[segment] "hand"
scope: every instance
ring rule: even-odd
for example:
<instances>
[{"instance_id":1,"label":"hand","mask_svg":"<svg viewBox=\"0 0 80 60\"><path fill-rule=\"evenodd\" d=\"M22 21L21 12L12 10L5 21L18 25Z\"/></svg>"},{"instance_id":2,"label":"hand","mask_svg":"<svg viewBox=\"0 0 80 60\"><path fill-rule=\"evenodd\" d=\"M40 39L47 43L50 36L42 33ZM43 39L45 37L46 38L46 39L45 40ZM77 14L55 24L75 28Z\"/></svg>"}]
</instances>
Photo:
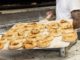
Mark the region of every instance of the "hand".
<instances>
[{"instance_id":1,"label":"hand","mask_svg":"<svg viewBox=\"0 0 80 60\"><path fill-rule=\"evenodd\" d=\"M46 16L47 14L46 19L50 19L53 15L53 12L52 11L48 11L46 14Z\"/></svg>"}]
</instances>

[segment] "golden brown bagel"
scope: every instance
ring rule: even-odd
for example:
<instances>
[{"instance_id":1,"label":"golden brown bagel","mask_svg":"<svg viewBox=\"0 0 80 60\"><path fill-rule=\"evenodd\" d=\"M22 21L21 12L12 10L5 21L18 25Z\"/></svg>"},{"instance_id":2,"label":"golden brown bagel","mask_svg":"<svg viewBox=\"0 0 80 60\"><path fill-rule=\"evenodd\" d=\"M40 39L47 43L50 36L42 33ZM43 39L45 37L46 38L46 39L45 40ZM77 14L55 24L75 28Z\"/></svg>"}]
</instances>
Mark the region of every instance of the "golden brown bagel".
<instances>
[{"instance_id":1,"label":"golden brown bagel","mask_svg":"<svg viewBox=\"0 0 80 60\"><path fill-rule=\"evenodd\" d=\"M63 41L70 42L75 42L77 39L77 33L76 32L73 32L69 33L64 33L62 34L63 40Z\"/></svg>"},{"instance_id":2,"label":"golden brown bagel","mask_svg":"<svg viewBox=\"0 0 80 60\"><path fill-rule=\"evenodd\" d=\"M37 44L36 43L35 41L30 41L32 40L28 41L28 40L23 43L23 48L27 49L31 49L35 48Z\"/></svg>"},{"instance_id":3,"label":"golden brown bagel","mask_svg":"<svg viewBox=\"0 0 80 60\"><path fill-rule=\"evenodd\" d=\"M1 41L0 44L0 49L4 48L4 45Z\"/></svg>"},{"instance_id":4,"label":"golden brown bagel","mask_svg":"<svg viewBox=\"0 0 80 60\"><path fill-rule=\"evenodd\" d=\"M22 47L22 42L21 42L18 40L13 40L15 41L10 41L9 45L9 49L18 49Z\"/></svg>"}]
</instances>

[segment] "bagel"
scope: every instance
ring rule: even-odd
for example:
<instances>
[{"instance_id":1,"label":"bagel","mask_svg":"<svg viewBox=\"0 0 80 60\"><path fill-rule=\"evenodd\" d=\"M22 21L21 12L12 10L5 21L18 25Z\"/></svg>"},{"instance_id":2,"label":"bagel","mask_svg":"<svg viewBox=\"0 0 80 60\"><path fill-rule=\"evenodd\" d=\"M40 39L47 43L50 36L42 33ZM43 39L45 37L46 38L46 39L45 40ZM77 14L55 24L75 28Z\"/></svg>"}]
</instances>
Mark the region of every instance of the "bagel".
<instances>
[{"instance_id":1,"label":"bagel","mask_svg":"<svg viewBox=\"0 0 80 60\"><path fill-rule=\"evenodd\" d=\"M47 30L49 29L44 29L43 31L38 34L39 39L41 39L41 40L49 36L50 36L51 33Z\"/></svg>"},{"instance_id":2,"label":"bagel","mask_svg":"<svg viewBox=\"0 0 80 60\"><path fill-rule=\"evenodd\" d=\"M51 29L58 28L59 27L57 22L53 22L55 21L51 22L47 25L47 28Z\"/></svg>"},{"instance_id":3,"label":"bagel","mask_svg":"<svg viewBox=\"0 0 80 60\"><path fill-rule=\"evenodd\" d=\"M37 41L37 46L40 48L45 48L49 46L51 41L53 40L53 36L50 36L42 40Z\"/></svg>"},{"instance_id":4,"label":"bagel","mask_svg":"<svg viewBox=\"0 0 80 60\"><path fill-rule=\"evenodd\" d=\"M37 34L41 31L39 29L35 28L36 29L32 29L31 33L33 34Z\"/></svg>"},{"instance_id":5,"label":"bagel","mask_svg":"<svg viewBox=\"0 0 80 60\"><path fill-rule=\"evenodd\" d=\"M54 29L50 29L49 31L52 36L57 37L55 36L60 36L61 34L60 30L55 28Z\"/></svg>"},{"instance_id":6,"label":"bagel","mask_svg":"<svg viewBox=\"0 0 80 60\"><path fill-rule=\"evenodd\" d=\"M73 32L69 33L63 33L62 36L63 39L61 40L68 42L75 42L77 39L77 33L76 32Z\"/></svg>"},{"instance_id":7,"label":"bagel","mask_svg":"<svg viewBox=\"0 0 80 60\"><path fill-rule=\"evenodd\" d=\"M36 42L31 40L28 40L23 43L23 48L26 49L32 49L36 47L37 43Z\"/></svg>"},{"instance_id":8,"label":"bagel","mask_svg":"<svg viewBox=\"0 0 80 60\"><path fill-rule=\"evenodd\" d=\"M7 36L2 35L0 39L0 42L5 43L9 40L7 39L10 39L10 37L5 37Z\"/></svg>"},{"instance_id":9,"label":"bagel","mask_svg":"<svg viewBox=\"0 0 80 60\"><path fill-rule=\"evenodd\" d=\"M65 20L61 20L59 23L59 26L62 28L73 28L73 26L70 22Z\"/></svg>"},{"instance_id":10,"label":"bagel","mask_svg":"<svg viewBox=\"0 0 80 60\"><path fill-rule=\"evenodd\" d=\"M4 48L4 45L1 41L0 44L0 49Z\"/></svg>"},{"instance_id":11,"label":"bagel","mask_svg":"<svg viewBox=\"0 0 80 60\"><path fill-rule=\"evenodd\" d=\"M69 33L74 32L74 29L68 28L70 29L62 29L62 33Z\"/></svg>"},{"instance_id":12,"label":"bagel","mask_svg":"<svg viewBox=\"0 0 80 60\"><path fill-rule=\"evenodd\" d=\"M18 49L22 47L22 42L21 42L18 40L13 40L15 41L10 41L9 45L9 49Z\"/></svg>"},{"instance_id":13,"label":"bagel","mask_svg":"<svg viewBox=\"0 0 80 60\"><path fill-rule=\"evenodd\" d=\"M57 22L50 22L47 26L48 31L49 29L50 34L52 34L54 36L58 36L59 34L59 30L58 32L59 27Z\"/></svg>"},{"instance_id":14,"label":"bagel","mask_svg":"<svg viewBox=\"0 0 80 60\"><path fill-rule=\"evenodd\" d=\"M39 41L38 43L38 47L41 48L45 48L49 46L50 45L50 41Z\"/></svg>"}]
</instances>

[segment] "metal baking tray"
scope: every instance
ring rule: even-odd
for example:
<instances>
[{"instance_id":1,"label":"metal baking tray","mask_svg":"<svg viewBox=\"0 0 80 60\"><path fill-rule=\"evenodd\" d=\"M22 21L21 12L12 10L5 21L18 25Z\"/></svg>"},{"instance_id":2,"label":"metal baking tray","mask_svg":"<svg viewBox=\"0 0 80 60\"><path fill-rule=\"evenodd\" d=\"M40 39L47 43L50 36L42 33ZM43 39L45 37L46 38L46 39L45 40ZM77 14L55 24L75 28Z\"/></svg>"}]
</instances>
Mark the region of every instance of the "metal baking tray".
<instances>
[{"instance_id":1,"label":"metal baking tray","mask_svg":"<svg viewBox=\"0 0 80 60\"><path fill-rule=\"evenodd\" d=\"M29 22L34 20L39 21L39 18L43 16L45 17L45 13L50 9L52 10L56 9L52 6L50 7L45 7L33 9L35 8L32 9L29 9L25 12L16 13L10 14L12 13L8 14L10 13L6 14L0 14L0 20L2 20L2 23L0 23L0 33L1 35L12 26L16 23L19 22ZM57 37L51 42L51 43L49 47L45 48L37 48L37 47L33 49L47 49L45 50L50 49L57 49L60 51L57 51L61 54L59 55L63 57L66 56L66 47L67 47L71 44L68 42L63 42L61 38L61 36ZM7 53L13 52L16 53L20 51L25 51L23 49L21 50L22 49L16 50L10 50L4 49L6 50L0 50L0 52L6 52L4 53L8 52ZM6 19L7 19L7 20L6 21ZM15 52L15 51L16 51L17 52Z\"/></svg>"}]
</instances>

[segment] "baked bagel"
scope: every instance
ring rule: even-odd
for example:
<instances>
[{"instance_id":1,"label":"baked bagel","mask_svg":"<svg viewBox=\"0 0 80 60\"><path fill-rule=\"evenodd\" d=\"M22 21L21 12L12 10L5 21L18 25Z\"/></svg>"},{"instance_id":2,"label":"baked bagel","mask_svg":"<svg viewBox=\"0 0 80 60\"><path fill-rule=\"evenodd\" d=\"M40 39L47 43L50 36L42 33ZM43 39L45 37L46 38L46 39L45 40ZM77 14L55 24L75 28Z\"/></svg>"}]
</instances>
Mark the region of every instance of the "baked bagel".
<instances>
[{"instance_id":1,"label":"baked bagel","mask_svg":"<svg viewBox=\"0 0 80 60\"><path fill-rule=\"evenodd\" d=\"M23 48L26 49L32 49L36 47L37 43L34 41L29 40L28 42L28 40L23 43Z\"/></svg>"},{"instance_id":2,"label":"baked bagel","mask_svg":"<svg viewBox=\"0 0 80 60\"><path fill-rule=\"evenodd\" d=\"M62 31L60 32L65 33L69 33L74 32L74 29L68 28L70 29L66 28L68 29L62 29Z\"/></svg>"},{"instance_id":3,"label":"baked bagel","mask_svg":"<svg viewBox=\"0 0 80 60\"><path fill-rule=\"evenodd\" d=\"M0 49L3 49L4 47L4 45L1 41L0 43Z\"/></svg>"},{"instance_id":4,"label":"baked bagel","mask_svg":"<svg viewBox=\"0 0 80 60\"><path fill-rule=\"evenodd\" d=\"M0 39L1 44L2 43L6 43L8 40L9 39L11 38L9 37L5 37L7 36L2 35Z\"/></svg>"},{"instance_id":5,"label":"baked bagel","mask_svg":"<svg viewBox=\"0 0 80 60\"><path fill-rule=\"evenodd\" d=\"M13 40L15 41L10 41L9 45L9 49L18 49L22 47L22 42L18 40Z\"/></svg>"},{"instance_id":6,"label":"baked bagel","mask_svg":"<svg viewBox=\"0 0 80 60\"><path fill-rule=\"evenodd\" d=\"M73 28L73 26L70 22L65 20L61 20L59 23L59 25L62 29L67 28Z\"/></svg>"},{"instance_id":7,"label":"baked bagel","mask_svg":"<svg viewBox=\"0 0 80 60\"><path fill-rule=\"evenodd\" d=\"M45 48L49 46L51 41L53 40L53 36L48 36L50 37L46 37L45 39L37 41L37 46L40 48Z\"/></svg>"},{"instance_id":8,"label":"baked bagel","mask_svg":"<svg viewBox=\"0 0 80 60\"><path fill-rule=\"evenodd\" d=\"M58 28L59 27L57 22L51 21L53 22L50 22L47 26L47 28L51 29Z\"/></svg>"},{"instance_id":9,"label":"baked bagel","mask_svg":"<svg viewBox=\"0 0 80 60\"><path fill-rule=\"evenodd\" d=\"M31 33L33 34L37 34L41 31L40 30L36 28L32 30Z\"/></svg>"},{"instance_id":10,"label":"baked bagel","mask_svg":"<svg viewBox=\"0 0 80 60\"><path fill-rule=\"evenodd\" d=\"M63 41L70 42L75 42L77 39L77 33L76 32L73 32L69 33L64 33L62 34L63 40Z\"/></svg>"}]
</instances>

